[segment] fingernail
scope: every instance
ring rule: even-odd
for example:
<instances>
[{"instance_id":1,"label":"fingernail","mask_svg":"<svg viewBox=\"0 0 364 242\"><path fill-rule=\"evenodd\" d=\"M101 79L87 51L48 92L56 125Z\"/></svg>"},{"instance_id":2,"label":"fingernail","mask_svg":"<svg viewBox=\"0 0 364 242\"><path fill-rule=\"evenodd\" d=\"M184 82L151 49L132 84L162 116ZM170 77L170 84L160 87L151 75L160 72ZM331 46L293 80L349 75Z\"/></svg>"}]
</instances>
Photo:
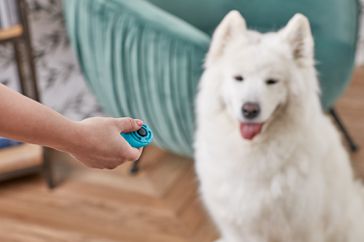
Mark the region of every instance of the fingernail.
<instances>
[{"instance_id":1,"label":"fingernail","mask_svg":"<svg viewBox=\"0 0 364 242\"><path fill-rule=\"evenodd\" d=\"M138 126L142 126L143 125L143 121L138 119L135 119L136 122Z\"/></svg>"}]
</instances>

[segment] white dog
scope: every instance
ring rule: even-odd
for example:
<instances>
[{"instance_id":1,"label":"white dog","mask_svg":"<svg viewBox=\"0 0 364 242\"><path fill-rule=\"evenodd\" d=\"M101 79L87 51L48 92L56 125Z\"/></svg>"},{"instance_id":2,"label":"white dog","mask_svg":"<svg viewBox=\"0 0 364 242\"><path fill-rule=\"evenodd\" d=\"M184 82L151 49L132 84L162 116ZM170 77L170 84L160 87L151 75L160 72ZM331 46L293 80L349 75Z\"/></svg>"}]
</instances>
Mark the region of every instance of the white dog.
<instances>
[{"instance_id":1,"label":"white dog","mask_svg":"<svg viewBox=\"0 0 364 242\"><path fill-rule=\"evenodd\" d=\"M318 81L314 67L314 49L312 36L307 18L300 14L295 15L283 29L277 32L263 34L247 29L245 21L237 11L232 11L225 18L214 33L212 43L208 54L197 100L197 117L198 126L195 146L196 150L196 168L200 183L200 189L203 200L221 235L220 241L229 242L364 242L364 193L360 184L354 181L353 174L348 157L341 143L339 135L331 122L323 113L320 106Z\"/></svg>"}]
</instances>

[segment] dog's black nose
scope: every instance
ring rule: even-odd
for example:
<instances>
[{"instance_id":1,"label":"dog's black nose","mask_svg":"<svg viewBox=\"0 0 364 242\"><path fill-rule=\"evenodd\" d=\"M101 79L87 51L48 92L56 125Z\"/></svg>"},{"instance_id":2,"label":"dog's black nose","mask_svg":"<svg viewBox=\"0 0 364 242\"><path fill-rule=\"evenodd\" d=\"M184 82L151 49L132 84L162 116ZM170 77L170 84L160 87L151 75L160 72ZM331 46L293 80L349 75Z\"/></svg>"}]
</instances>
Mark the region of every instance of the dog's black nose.
<instances>
[{"instance_id":1,"label":"dog's black nose","mask_svg":"<svg viewBox=\"0 0 364 242\"><path fill-rule=\"evenodd\" d=\"M259 115L260 111L260 105L257 103L248 102L244 104L242 108L242 111L244 118L249 119L253 119L257 117Z\"/></svg>"}]
</instances>

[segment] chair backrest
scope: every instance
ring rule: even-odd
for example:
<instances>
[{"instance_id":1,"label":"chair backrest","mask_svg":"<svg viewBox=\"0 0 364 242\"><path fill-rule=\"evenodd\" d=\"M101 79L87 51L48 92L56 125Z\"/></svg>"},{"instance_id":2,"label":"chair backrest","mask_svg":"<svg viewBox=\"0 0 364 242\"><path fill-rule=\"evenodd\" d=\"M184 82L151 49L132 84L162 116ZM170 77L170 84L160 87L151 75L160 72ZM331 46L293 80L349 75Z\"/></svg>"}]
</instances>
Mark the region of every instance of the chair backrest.
<instances>
[{"instance_id":1,"label":"chair backrest","mask_svg":"<svg viewBox=\"0 0 364 242\"><path fill-rule=\"evenodd\" d=\"M360 6L358 0L182 0L148 0L163 9L178 17L183 19L206 33L211 34L226 13L233 9L239 10L246 19L249 27L264 32L278 29L285 25L290 18L297 12L305 14L310 20L315 39L317 66L319 73L323 95L322 102L325 108L332 106L334 102L343 91L351 77L355 57L358 33L358 27Z\"/></svg>"}]
</instances>

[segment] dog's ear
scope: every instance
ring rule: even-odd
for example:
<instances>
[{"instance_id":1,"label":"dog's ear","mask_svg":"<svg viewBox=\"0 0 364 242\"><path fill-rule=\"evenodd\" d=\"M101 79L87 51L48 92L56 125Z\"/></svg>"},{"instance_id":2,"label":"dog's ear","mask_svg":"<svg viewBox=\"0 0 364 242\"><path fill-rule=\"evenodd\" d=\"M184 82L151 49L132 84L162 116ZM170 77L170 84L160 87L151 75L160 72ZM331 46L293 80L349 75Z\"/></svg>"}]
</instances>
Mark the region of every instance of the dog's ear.
<instances>
[{"instance_id":1,"label":"dog's ear","mask_svg":"<svg viewBox=\"0 0 364 242\"><path fill-rule=\"evenodd\" d=\"M205 68L207 68L219 58L223 55L225 48L229 42L237 36L246 31L246 23L244 19L237 10L233 10L228 13L224 18L215 31L213 35L212 40L209 51L206 58L205 64Z\"/></svg>"},{"instance_id":2,"label":"dog's ear","mask_svg":"<svg viewBox=\"0 0 364 242\"><path fill-rule=\"evenodd\" d=\"M288 42L292 50L293 57L299 64L303 64L307 63L311 64L313 62L314 52L314 43L309 22L305 16L301 14L295 14L288 23L287 26L280 31L282 36L283 36L284 40Z\"/></svg>"}]
</instances>

